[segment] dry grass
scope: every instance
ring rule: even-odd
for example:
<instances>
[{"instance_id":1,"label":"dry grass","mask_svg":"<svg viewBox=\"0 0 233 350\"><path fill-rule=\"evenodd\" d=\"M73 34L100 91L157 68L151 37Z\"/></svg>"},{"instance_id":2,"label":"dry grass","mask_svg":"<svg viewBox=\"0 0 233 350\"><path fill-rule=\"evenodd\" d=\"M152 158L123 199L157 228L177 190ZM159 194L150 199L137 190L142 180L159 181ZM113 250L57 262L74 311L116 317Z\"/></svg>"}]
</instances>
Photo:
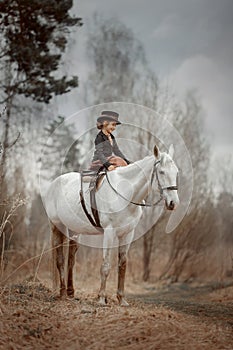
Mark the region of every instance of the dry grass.
<instances>
[{"instance_id":1,"label":"dry grass","mask_svg":"<svg viewBox=\"0 0 233 350\"><path fill-rule=\"evenodd\" d=\"M232 349L233 345L232 326L230 322L221 322L210 318L201 313L197 317L185 312L177 311L173 308L152 303L146 303L137 299L131 294L129 308L119 307L113 291L113 283L110 281L108 307L100 307L97 302L95 281L93 281L92 287L88 289L89 283L78 292L78 299L68 300L59 300L53 292L41 283L24 281L25 282L2 288L1 292L0 349L91 349L159 349L163 350L182 349ZM142 286L135 286L136 292L143 290ZM130 293L133 289L133 283L130 283Z\"/></svg>"},{"instance_id":2,"label":"dry grass","mask_svg":"<svg viewBox=\"0 0 233 350\"><path fill-rule=\"evenodd\" d=\"M11 222L13 218L16 214L19 208L26 204L26 199L22 199L20 195L15 195L17 196L13 197L11 201L10 200L6 200L6 201L0 204L2 207L2 215L0 223L0 240L1 244L0 245L1 249L0 258L0 279L2 279L4 274L5 266L6 265L4 261L5 257L6 232L7 228L9 231L8 236L9 234L8 240L10 243L14 230L13 232L12 222Z\"/></svg>"},{"instance_id":3,"label":"dry grass","mask_svg":"<svg viewBox=\"0 0 233 350\"><path fill-rule=\"evenodd\" d=\"M104 349L156 349L160 350L199 349L233 349L232 327L233 323L232 314L224 311L233 307L233 287L214 290L208 289L203 294L203 288L195 289L196 295L191 289L163 284L141 283L141 267L139 261L131 254L126 282L126 291L130 304L129 308L119 307L115 294L117 281L117 251L113 252L113 265L107 285L108 299L108 307L100 307L97 302L97 296L99 285L99 269L102 258L101 251L95 250L95 258L83 249L79 254L75 270L76 299L59 300L56 293L52 291L48 267L48 255L44 246L39 248L36 257L31 257L25 262L24 257L17 254L12 255L12 268L7 271L9 277L0 290L0 349L75 349ZM25 275L31 276L25 281Z\"/></svg>"},{"instance_id":4,"label":"dry grass","mask_svg":"<svg viewBox=\"0 0 233 350\"><path fill-rule=\"evenodd\" d=\"M230 342L230 332L214 324L209 324L205 321L197 320L191 316L184 315L162 307L146 306L134 301L129 309L124 309L117 306L114 300L110 299L109 307L103 309L97 305L94 295L83 293L81 301L55 301L54 295L40 285L35 286L29 285L18 285L4 291L4 299L7 306L3 312L4 327L1 338L1 346L5 349L7 344L15 349L45 348L82 349L129 349L186 349L189 345L191 349L223 349L231 349Z\"/></svg>"}]
</instances>

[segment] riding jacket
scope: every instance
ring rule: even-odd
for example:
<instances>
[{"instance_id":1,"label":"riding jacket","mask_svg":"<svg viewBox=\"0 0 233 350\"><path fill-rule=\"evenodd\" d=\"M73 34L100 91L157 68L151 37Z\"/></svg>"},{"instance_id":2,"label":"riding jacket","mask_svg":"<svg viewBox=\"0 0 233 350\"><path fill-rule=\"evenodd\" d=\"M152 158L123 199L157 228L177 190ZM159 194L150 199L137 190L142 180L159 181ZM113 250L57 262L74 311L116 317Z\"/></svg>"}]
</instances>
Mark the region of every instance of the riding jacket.
<instances>
[{"instance_id":1,"label":"riding jacket","mask_svg":"<svg viewBox=\"0 0 233 350\"><path fill-rule=\"evenodd\" d=\"M111 164L111 160L109 163L108 158L114 155L120 157L125 160L127 164L130 164L130 161L126 159L122 152L120 150L117 144L115 137L111 134L110 134L112 141L112 145L107 135L103 134L102 129L97 135L95 141L95 150L92 162L99 160L101 161L105 168L108 168Z\"/></svg>"}]
</instances>

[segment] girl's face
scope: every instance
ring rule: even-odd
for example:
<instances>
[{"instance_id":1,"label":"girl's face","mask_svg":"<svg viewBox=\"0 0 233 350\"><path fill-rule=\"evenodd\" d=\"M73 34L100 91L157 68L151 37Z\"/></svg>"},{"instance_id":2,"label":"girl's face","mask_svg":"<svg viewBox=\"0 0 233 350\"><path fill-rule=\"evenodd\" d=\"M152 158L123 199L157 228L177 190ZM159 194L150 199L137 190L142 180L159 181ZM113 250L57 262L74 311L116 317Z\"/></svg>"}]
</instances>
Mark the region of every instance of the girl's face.
<instances>
[{"instance_id":1,"label":"girl's face","mask_svg":"<svg viewBox=\"0 0 233 350\"><path fill-rule=\"evenodd\" d=\"M116 122L112 121L104 121L103 128L103 130L107 132L107 133L111 133L115 130L116 126Z\"/></svg>"}]
</instances>

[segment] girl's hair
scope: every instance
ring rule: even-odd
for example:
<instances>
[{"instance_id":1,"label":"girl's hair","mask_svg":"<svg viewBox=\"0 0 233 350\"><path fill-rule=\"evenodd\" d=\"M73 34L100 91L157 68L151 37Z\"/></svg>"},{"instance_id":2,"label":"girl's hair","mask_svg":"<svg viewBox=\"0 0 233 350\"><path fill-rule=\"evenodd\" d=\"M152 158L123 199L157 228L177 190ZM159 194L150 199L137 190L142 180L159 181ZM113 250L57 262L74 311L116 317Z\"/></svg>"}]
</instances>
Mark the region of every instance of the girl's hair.
<instances>
[{"instance_id":1,"label":"girl's hair","mask_svg":"<svg viewBox=\"0 0 233 350\"><path fill-rule=\"evenodd\" d=\"M96 125L98 129L102 130L101 129L103 128L104 122L104 121L99 122L97 121ZM107 122L108 122L108 121L107 120Z\"/></svg>"},{"instance_id":2,"label":"girl's hair","mask_svg":"<svg viewBox=\"0 0 233 350\"><path fill-rule=\"evenodd\" d=\"M98 129L102 129L103 127L103 122L97 122L96 125Z\"/></svg>"}]
</instances>

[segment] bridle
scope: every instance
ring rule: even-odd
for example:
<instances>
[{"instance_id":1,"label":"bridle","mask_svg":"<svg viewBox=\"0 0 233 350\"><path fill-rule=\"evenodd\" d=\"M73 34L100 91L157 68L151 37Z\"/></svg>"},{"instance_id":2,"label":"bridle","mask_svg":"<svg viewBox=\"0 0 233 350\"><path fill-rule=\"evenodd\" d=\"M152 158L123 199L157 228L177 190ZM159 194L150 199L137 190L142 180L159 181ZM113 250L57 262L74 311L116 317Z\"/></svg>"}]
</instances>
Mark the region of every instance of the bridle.
<instances>
[{"instance_id":1,"label":"bridle","mask_svg":"<svg viewBox=\"0 0 233 350\"><path fill-rule=\"evenodd\" d=\"M158 164L162 161L159 160L154 163L154 168L152 174L151 181L151 185L152 185L154 177L154 174L156 174L156 180L157 178L158 187L161 195L162 194L163 196L163 191L166 190L178 190L178 182L174 187L174 185L172 186L162 187L160 183L158 175L157 164Z\"/></svg>"},{"instance_id":2,"label":"bridle","mask_svg":"<svg viewBox=\"0 0 233 350\"><path fill-rule=\"evenodd\" d=\"M129 203L140 206L145 207L152 207L157 205L160 203L164 196L163 194L164 190L178 190L178 184L177 184L174 186L172 186L162 187L160 182L159 179L157 165L162 161L158 160L154 163L153 167L153 171L151 177L151 182L150 180L151 186L156 175L156 179L158 184L158 188L160 193L160 197L159 200L154 203L137 203L126 198L115 189L110 182L107 170L105 170L107 180L111 188L116 194Z\"/></svg>"}]
</instances>

